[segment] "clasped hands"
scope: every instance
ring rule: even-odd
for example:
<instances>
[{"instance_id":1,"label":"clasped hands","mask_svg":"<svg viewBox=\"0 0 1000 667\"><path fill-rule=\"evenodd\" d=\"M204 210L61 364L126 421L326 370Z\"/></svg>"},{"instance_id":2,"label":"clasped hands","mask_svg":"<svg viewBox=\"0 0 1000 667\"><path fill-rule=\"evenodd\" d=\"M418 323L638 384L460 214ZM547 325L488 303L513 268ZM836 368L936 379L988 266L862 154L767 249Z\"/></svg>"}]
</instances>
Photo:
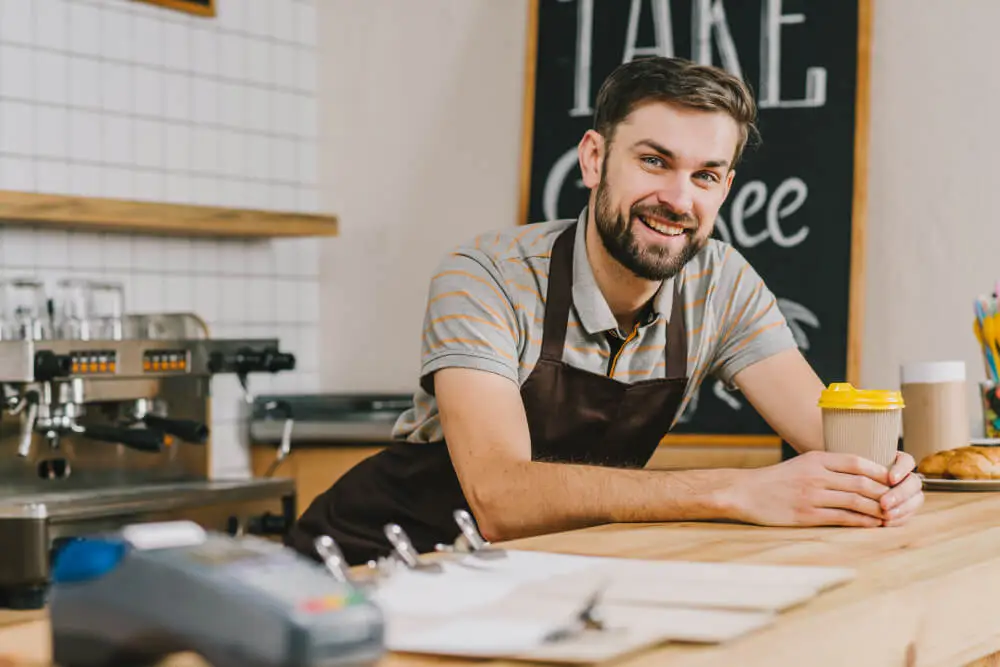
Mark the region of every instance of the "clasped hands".
<instances>
[{"instance_id":1,"label":"clasped hands","mask_svg":"<svg viewBox=\"0 0 1000 667\"><path fill-rule=\"evenodd\" d=\"M893 464L888 468L859 456L821 451L809 451L777 465L750 471L732 487L733 513L737 519L763 525L798 526L855 526L859 527L898 526L905 524L918 512L924 501L921 481L914 471L915 461L910 454L899 451Z\"/></svg>"}]
</instances>

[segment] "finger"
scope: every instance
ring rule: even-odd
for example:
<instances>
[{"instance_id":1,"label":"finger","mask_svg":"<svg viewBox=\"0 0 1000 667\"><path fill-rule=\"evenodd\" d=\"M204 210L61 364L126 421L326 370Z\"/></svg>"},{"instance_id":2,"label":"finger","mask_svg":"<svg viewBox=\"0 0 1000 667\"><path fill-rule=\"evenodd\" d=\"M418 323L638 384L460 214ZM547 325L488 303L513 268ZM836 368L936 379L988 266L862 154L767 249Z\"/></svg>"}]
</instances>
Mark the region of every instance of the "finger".
<instances>
[{"instance_id":1,"label":"finger","mask_svg":"<svg viewBox=\"0 0 1000 667\"><path fill-rule=\"evenodd\" d=\"M919 510L924 505L925 495L921 492L909 498L902 504L887 513L883 525L887 527L899 526L908 522Z\"/></svg>"},{"instance_id":2,"label":"finger","mask_svg":"<svg viewBox=\"0 0 1000 667\"><path fill-rule=\"evenodd\" d=\"M894 486L898 484L903 480L917 467L914 458L909 453L903 452L898 452L895 460L889 471L889 475L888 482L890 486Z\"/></svg>"},{"instance_id":3,"label":"finger","mask_svg":"<svg viewBox=\"0 0 1000 667\"><path fill-rule=\"evenodd\" d=\"M823 490L816 493L814 497L814 504L820 508L831 508L848 510L873 517L880 521L884 518L882 508L878 501L863 496L859 494L834 490Z\"/></svg>"},{"instance_id":4,"label":"finger","mask_svg":"<svg viewBox=\"0 0 1000 667\"><path fill-rule=\"evenodd\" d=\"M921 493L922 489L922 483L919 477L909 473L906 478L880 498L880 503L882 508L887 511L897 507L909 500L913 496Z\"/></svg>"},{"instance_id":5,"label":"finger","mask_svg":"<svg viewBox=\"0 0 1000 667\"><path fill-rule=\"evenodd\" d=\"M824 466L830 471L865 476L884 485L888 485L888 469L872 460L852 454L826 452L822 462Z\"/></svg>"},{"instance_id":6,"label":"finger","mask_svg":"<svg viewBox=\"0 0 1000 667\"><path fill-rule=\"evenodd\" d=\"M880 501L891 488L864 475L831 472L827 478L827 488L832 490L848 492L861 495L874 501Z\"/></svg>"},{"instance_id":7,"label":"finger","mask_svg":"<svg viewBox=\"0 0 1000 667\"><path fill-rule=\"evenodd\" d=\"M844 509L824 508L818 508L809 516L809 521L810 525L825 526L866 527L878 527L882 525L882 521L874 517Z\"/></svg>"}]
</instances>

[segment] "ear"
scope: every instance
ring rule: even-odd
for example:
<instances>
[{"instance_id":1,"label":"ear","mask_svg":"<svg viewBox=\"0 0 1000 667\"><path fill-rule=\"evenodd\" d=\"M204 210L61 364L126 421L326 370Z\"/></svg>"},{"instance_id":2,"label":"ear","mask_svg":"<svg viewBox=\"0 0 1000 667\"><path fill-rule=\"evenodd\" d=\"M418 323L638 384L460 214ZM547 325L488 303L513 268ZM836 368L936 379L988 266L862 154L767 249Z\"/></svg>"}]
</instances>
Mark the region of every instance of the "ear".
<instances>
[{"instance_id":1,"label":"ear","mask_svg":"<svg viewBox=\"0 0 1000 667\"><path fill-rule=\"evenodd\" d=\"M596 188L600 181L603 161L605 157L605 141L602 135L591 129L586 132L578 145L578 159L584 185L589 189Z\"/></svg>"},{"instance_id":2,"label":"ear","mask_svg":"<svg viewBox=\"0 0 1000 667\"><path fill-rule=\"evenodd\" d=\"M735 169L730 169L726 177L724 193L723 200L727 197L730 191L735 175Z\"/></svg>"}]
</instances>

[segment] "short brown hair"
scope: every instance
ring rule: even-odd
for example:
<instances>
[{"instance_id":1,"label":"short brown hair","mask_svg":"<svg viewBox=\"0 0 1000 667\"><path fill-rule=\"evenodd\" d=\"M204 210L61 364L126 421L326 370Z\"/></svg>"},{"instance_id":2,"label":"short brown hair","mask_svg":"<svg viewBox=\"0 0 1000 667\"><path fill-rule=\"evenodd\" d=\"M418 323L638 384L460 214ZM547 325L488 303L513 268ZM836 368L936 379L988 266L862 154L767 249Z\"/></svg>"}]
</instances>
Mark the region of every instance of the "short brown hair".
<instances>
[{"instance_id":1,"label":"short brown hair","mask_svg":"<svg viewBox=\"0 0 1000 667\"><path fill-rule=\"evenodd\" d=\"M689 108L708 111L722 111L730 115L739 125L740 137L733 160L733 167L738 163L747 144L755 145L759 140L759 134L755 124L757 112L754 97L745 83L720 68L702 65L680 58L642 57L623 64L616 68L602 84L597 96L593 128L610 143L617 125L626 119L631 112L644 103L657 101L670 103Z\"/></svg>"}]
</instances>

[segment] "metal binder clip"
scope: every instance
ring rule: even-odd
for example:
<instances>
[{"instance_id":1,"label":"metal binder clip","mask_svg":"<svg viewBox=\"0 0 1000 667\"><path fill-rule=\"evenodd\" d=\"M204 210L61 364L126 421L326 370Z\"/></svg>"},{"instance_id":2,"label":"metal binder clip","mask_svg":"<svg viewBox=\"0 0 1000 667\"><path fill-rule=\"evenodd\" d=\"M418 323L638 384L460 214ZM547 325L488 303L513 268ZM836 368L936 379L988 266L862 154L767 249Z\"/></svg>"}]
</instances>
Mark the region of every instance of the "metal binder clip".
<instances>
[{"instance_id":1,"label":"metal binder clip","mask_svg":"<svg viewBox=\"0 0 1000 667\"><path fill-rule=\"evenodd\" d=\"M335 540L326 535L320 535L313 542L316 551L323 561L326 568L334 578L341 582L367 591L375 588L380 580L389 576L395 564L393 560L381 558L377 561L368 561L366 573L352 575L348 564Z\"/></svg>"},{"instance_id":2,"label":"metal binder clip","mask_svg":"<svg viewBox=\"0 0 1000 667\"><path fill-rule=\"evenodd\" d=\"M489 542L484 539L478 530L470 514L466 510L460 509L453 512L453 517L461 532L460 539L464 540L472 554L478 557L491 559L502 558L506 557L506 551L492 546Z\"/></svg>"},{"instance_id":3,"label":"metal binder clip","mask_svg":"<svg viewBox=\"0 0 1000 667\"><path fill-rule=\"evenodd\" d=\"M598 615L597 608L606 587L602 584L586 601L583 606L566 625L555 629L546 635L544 639L545 642L557 642L572 638L587 630L602 631L606 629L605 623Z\"/></svg>"},{"instance_id":4,"label":"metal binder clip","mask_svg":"<svg viewBox=\"0 0 1000 667\"><path fill-rule=\"evenodd\" d=\"M429 572L439 572L443 569L440 564L421 561L415 548L407 535L398 524L391 523L384 526L384 533L395 551L395 555L408 569Z\"/></svg>"},{"instance_id":5,"label":"metal binder clip","mask_svg":"<svg viewBox=\"0 0 1000 667\"><path fill-rule=\"evenodd\" d=\"M352 583L348 573L345 561L342 553L334 540L326 535L320 535L314 541L314 547L319 555L323 560L324 565L334 578L343 583Z\"/></svg>"}]
</instances>

